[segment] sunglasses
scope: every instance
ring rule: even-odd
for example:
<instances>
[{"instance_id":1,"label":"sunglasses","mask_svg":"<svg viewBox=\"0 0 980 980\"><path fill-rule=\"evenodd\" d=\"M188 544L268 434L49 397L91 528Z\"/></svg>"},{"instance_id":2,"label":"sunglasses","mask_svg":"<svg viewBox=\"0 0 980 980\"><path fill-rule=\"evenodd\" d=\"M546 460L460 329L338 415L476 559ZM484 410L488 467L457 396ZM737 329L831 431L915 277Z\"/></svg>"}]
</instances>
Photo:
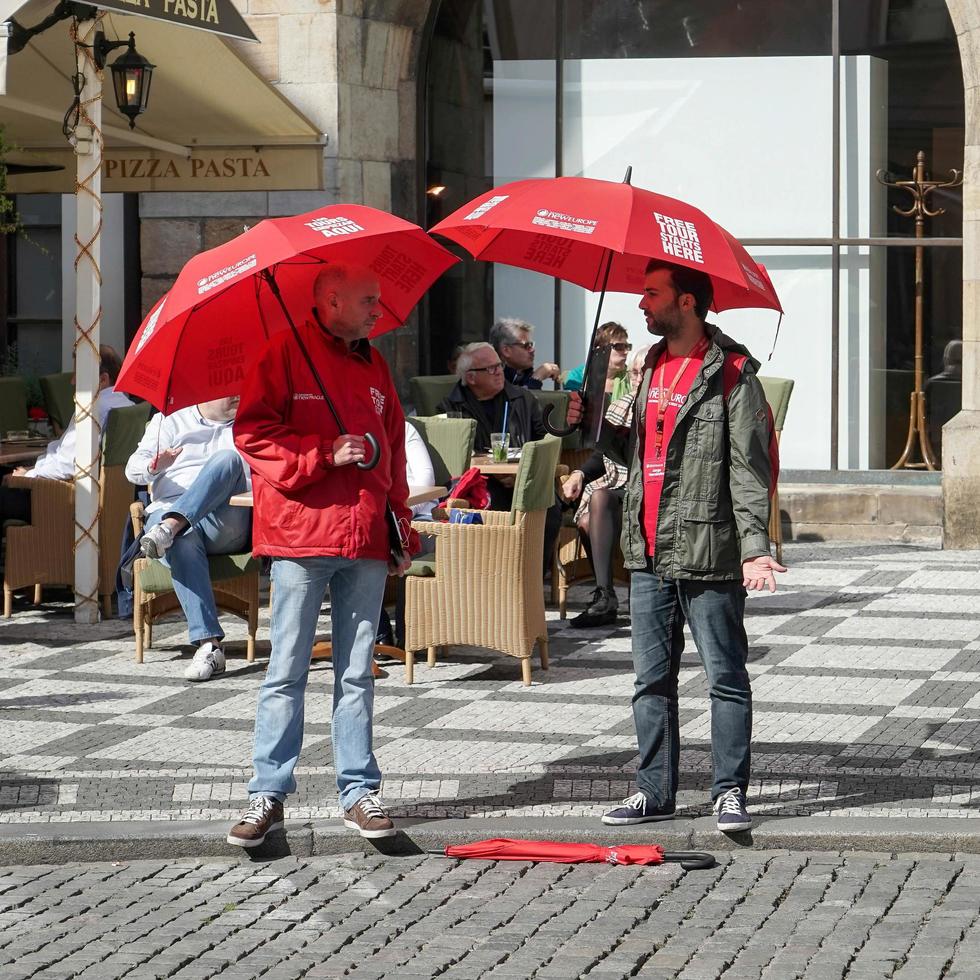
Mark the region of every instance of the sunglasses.
<instances>
[{"instance_id":1,"label":"sunglasses","mask_svg":"<svg viewBox=\"0 0 980 980\"><path fill-rule=\"evenodd\" d=\"M613 342L606 345L612 350L614 350L619 353L628 353L632 351L633 346L630 342ZM600 350L603 345L597 345L595 349Z\"/></svg>"},{"instance_id":2,"label":"sunglasses","mask_svg":"<svg viewBox=\"0 0 980 980\"><path fill-rule=\"evenodd\" d=\"M498 361L497 363L486 367L468 369L467 373L487 373L491 375L497 375L502 369L502 364Z\"/></svg>"},{"instance_id":3,"label":"sunglasses","mask_svg":"<svg viewBox=\"0 0 980 980\"><path fill-rule=\"evenodd\" d=\"M522 342L514 341L504 346L520 347L528 351L531 351L535 349L535 345L534 341L526 341Z\"/></svg>"}]
</instances>

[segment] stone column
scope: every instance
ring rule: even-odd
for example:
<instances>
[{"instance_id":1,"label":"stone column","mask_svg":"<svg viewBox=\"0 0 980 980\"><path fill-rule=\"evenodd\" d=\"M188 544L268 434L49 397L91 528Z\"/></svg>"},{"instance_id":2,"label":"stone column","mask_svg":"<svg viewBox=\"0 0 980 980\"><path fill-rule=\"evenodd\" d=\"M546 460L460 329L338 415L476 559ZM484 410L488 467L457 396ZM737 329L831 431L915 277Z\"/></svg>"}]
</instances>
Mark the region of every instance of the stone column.
<instances>
[{"instance_id":1,"label":"stone column","mask_svg":"<svg viewBox=\"0 0 980 980\"><path fill-rule=\"evenodd\" d=\"M337 6L337 81L338 85L337 200L369 205L418 222L416 191L416 109L419 57L424 23L434 0L401 0L397 4L378 0L344 0ZM407 379L418 372L418 320L414 315L406 326L379 339L377 344L387 359L402 395L406 393Z\"/></svg>"},{"instance_id":2,"label":"stone column","mask_svg":"<svg viewBox=\"0 0 980 980\"><path fill-rule=\"evenodd\" d=\"M963 363L962 410L943 427L943 457L944 547L954 549L980 549L980 0L946 0L958 36L965 87L966 115L963 233Z\"/></svg>"}]
</instances>

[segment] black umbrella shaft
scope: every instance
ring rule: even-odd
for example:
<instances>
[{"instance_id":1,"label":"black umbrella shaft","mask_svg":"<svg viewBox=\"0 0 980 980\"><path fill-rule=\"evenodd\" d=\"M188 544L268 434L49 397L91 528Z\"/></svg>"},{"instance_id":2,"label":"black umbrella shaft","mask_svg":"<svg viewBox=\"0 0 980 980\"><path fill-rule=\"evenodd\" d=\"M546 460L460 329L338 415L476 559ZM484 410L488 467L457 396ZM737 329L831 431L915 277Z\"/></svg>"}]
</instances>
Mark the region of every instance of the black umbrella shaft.
<instances>
[{"instance_id":1,"label":"black umbrella shaft","mask_svg":"<svg viewBox=\"0 0 980 980\"><path fill-rule=\"evenodd\" d=\"M325 388L317 370L282 297L273 273L269 270L264 270L262 274L268 284L271 291L279 303L285 318L318 386L326 404L341 434L345 434L347 430Z\"/></svg>"},{"instance_id":2,"label":"black umbrella shaft","mask_svg":"<svg viewBox=\"0 0 980 980\"><path fill-rule=\"evenodd\" d=\"M586 357L586 361L583 379L589 379L589 368L593 357L602 311L613 259L613 251L608 248L606 256L606 265L591 338ZM631 185L632 166L628 166L624 175L623 184Z\"/></svg>"}]
</instances>

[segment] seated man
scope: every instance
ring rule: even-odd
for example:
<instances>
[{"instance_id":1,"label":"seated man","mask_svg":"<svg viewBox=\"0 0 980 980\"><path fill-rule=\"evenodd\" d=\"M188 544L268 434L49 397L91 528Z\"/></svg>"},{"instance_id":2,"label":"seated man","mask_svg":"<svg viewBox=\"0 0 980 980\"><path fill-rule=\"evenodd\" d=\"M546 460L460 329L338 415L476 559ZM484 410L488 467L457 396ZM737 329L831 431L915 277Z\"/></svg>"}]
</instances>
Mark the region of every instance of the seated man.
<instances>
[{"instance_id":1,"label":"seated man","mask_svg":"<svg viewBox=\"0 0 980 980\"><path fill-rule=\"evenodd\" d=\"M152 501L146 512L146 525L140 548L146 557L164 560L170 569L175 592L187 620L190 640L199 647L184 674L187 680L204 681L225 670L225 659L221 644L223 638L210 581L208 555L240 553L251 548L251 508L229 505L229 497L250 488L250 472L234 447L232 425L239 402L238 396L201 403L166 416L157 413L150 421L138 447L126 464L126 474L131 483L150 485Z\"/></svg>"},{"instance_id":2,"label":"seated man","mask_svg":"<svg viewBox=\"0 0 980 980\"><path fill-rule=\"evenodd\" d=\"M76 435L74 417L59 439L49 443L44 454L37 459L32 467L18 467L13 470L13 475L34 478L69 480L74 478ZM110 345L101 345L100 349L99 384L95 407L95 412L100 428L104 429L108 415L112 409L131 406L132 402L125 394L115 391L113 386L121 368L121 360L117 352ZM0 527L5 520L30 521L30 491L19 488L2 487L0 491Z\"/></svg>"},{"instance_id":3,"label":"seated man","mask_svg":"<svg viewBox=\"0 0 980 980\"><path fill-rule=\"evenodd\" d=\"M550 379L554 381L556 387L560 387L560 369L556 363L542 363L535 369L533 365L535 346L531 337L533 326L519 319L505 318L495 322L490 331L490 343L503 363L505 380L511 384L532 389L542 389L544 380Z\"/></svg>"},{"instance_id":4,"label":"seated man","mask_svg":"<svg viewBox=\"0 0 980 980\"><path fill-rule=\"evenodd\" d=\"M474 450L479 453L490 452L490 433L503 431L504 408L507 404L507 426L511 447L520 447L526 442L543 438L547 434L543 422L541 410L535 398L528 390L505 381L501 362L492 346L488 343L479 342L466 345L457 361L458 383L438 407L439 411L476 419ZM491 510L510 510L513 496L513 478L490 476L487 481ZM560 506L557 502L549 509L546 521L544 549L545 573L550 569L553 551L561 521Z\"/></svg>"}]
</instances>

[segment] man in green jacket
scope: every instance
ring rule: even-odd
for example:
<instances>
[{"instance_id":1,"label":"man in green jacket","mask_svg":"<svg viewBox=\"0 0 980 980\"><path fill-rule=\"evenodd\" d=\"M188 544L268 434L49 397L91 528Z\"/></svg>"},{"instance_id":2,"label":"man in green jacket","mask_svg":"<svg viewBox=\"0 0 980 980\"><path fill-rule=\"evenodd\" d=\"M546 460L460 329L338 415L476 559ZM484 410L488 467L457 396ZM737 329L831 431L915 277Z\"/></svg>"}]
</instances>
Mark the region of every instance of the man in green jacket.
<instances>
[{"instance_id":1,"label":"man in green jacket","mask_svg":"<svg viewBox=\"0 0 980 980\"><path fill-rule=\"evenodd\" d=\"M622 543L626 567L631 570L632 645L636 679L632 704L639 747L638 792L602 816L605 824L626 825L674 817L679 763L678 681L685 621L689 624L710 685L713 774L712 800L719 831L748 830L752 821L746 809L752 715L744 614L746 589L776 589L774 573L786 571L769 554L770 493L776 461L770 413L756 373L758 365L743 348L704 320L713 298L710 277L699 271L652 259L647 268L642 308L649 332L663 339L648 353L630 428L605 427L599 441L605 454L627 466Z\"/></svg>"}]
</instances>

